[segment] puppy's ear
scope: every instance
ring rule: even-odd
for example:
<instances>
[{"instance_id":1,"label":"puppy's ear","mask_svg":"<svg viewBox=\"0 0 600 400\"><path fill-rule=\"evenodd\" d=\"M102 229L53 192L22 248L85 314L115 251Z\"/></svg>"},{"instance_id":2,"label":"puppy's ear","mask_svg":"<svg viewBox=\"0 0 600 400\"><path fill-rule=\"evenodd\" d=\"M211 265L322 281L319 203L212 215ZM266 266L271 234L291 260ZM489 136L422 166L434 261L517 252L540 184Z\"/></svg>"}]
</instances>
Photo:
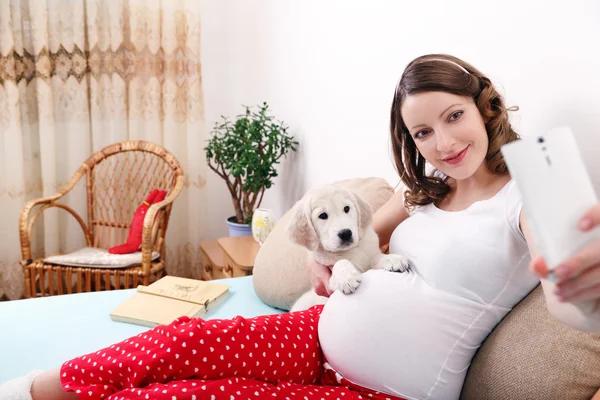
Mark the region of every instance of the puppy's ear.
<instances>
[{"instance_id":1,"label":"puppy's ear","mask_svg":"<svg viewBox=\"0 0 600 400\"><path fill-rule=\"evenodd\" d=\"M358 212L358 217L359 237L361 240L364 235L366 230L372 223L373 214L372 207L365 201L359 196L356 193L352 192L355 205Z\"/></svg>"},{"instance_id":2,"label":"puppy's ear","mask_svg":"<svg viewBox=\"0 0 600 400\"><path fill-rule=\"evenodd\" d=\"M287 228L288 234L291 240L300 245L305 247L311 251L317 250L319 244L319 240L313 225L310 215L310 209L306 201L300 201L294 206L292 218Z\"/></svg>"}]
</instances>

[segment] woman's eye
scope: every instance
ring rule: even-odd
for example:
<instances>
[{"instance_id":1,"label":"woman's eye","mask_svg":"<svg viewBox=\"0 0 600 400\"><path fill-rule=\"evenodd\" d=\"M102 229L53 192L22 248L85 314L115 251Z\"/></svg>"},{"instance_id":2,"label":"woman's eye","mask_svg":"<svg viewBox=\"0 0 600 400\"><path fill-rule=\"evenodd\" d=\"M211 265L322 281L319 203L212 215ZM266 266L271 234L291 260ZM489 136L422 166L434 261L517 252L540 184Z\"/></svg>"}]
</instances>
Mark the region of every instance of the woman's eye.
<instances>
[{"instance_id":1,"label":"woman's eye","mask_svg":"<svg viewBox=\"0 0 600 400\"><path fill-rule=\"evenodd\" d=\"M456 120L462 116L463 112L464 111L458 111L450 115L449 120L452 121Z\"/></svg>"},{"instance_id":2,"label":"woman's eye","mask_svg":"<svg viewBox=\"0 0 600 400\"><path fill-rule=\"evenodd\" d=\"M418 132L413 136L416 138L423 138L430 132L427 130L423 130Z\"/></svg>"},{"instance_id":3,"label":"woman's eye","mask_svg":"<svg viewBox=\"0 0 600 400\"><path fill-rule=\"evenodd\" d=\"M328 214L326 213L322 213L317 217L323 220L326 220L328 218Z\"/></svg>"},{"instance_id":4,"label":"woman's eye","mask_svg":"<svg viewBox=\"0 0 600 400\"><path fill-rule=\"evenodd\" d=\"M349 206L345 206L344 208L344 212L347 213L350 211L350 207Z\"/></svg>"}]
</instances>

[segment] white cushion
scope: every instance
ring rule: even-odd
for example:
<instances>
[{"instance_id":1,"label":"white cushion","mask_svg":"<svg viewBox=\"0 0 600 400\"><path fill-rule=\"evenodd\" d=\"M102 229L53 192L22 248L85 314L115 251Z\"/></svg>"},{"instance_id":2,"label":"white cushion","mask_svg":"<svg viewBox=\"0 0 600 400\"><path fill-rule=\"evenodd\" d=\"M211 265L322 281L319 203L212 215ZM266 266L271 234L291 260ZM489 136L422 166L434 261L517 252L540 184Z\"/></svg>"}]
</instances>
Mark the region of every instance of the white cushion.
<instances>
[{"instance_id":1,"label":"white cushion","mask_svg":"<svg viewBox=\"0 0 600 400\"><path fill-rule=\"evenodd\" d=\"M142 255L141 251L128 254L111 254L105 249L86 247L71 253L46 257L43 262L54 264L79 267L102 268L123 268L142 264ZM152 260L158 259L160 255L158 252L152 252Z\"/></svg>"}]
</instances>

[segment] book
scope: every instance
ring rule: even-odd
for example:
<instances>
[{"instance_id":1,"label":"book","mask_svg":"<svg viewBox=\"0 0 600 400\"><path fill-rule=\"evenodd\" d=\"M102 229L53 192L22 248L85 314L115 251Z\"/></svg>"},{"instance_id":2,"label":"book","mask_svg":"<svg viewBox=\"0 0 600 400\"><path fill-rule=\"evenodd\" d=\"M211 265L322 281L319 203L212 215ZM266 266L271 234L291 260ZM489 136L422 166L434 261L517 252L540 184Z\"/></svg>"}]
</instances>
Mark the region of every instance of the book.
<instances>
[{"instance_id":1,"label":"book","mask_svg":"<svg viewBox=\"0 0 600 400\"><path fill-rule=\"evenodd\" d=\"M109 314L113 321L130 323L150 327L154 327L158 325L167 325L183 315L192 318L203 317L208 311L221 302L228 296L230 285L172 276L166 276L147 286L139 285L134 295L118 306Z\"/></svg>"}]
</instances>

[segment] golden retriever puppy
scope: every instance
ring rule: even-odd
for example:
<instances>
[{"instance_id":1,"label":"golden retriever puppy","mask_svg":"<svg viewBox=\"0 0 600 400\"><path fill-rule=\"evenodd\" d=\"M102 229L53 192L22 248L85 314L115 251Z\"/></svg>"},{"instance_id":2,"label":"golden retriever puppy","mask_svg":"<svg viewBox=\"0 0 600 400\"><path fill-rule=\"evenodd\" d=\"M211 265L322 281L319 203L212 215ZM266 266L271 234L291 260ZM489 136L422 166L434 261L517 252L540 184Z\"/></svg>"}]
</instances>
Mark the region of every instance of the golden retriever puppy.
<instances>
[{"instance_id":1,"label":"golden retriever puppy","mask_svg":"<svg viewBox=\"0 0 600 400\"><path fill-rule=\"evenodd\" d=\"M409 265L407 257L395 254L387 255L382 253L379 247L379 239L372 226L372 211L371 206L349 189L333 184L329 184L310 190L294 207L293 216L288 227L288 234L293 241L307 248L310 252L309 256L319 263L332 267L332 275L329 281L329 287L331 291L339 290L346 294L353 293L360 284L361 274L371 268L399 272L405 271ZM317 295L313 289L301 296L292 307L290 311L303 310L317 304L324 304L328 298Z\"/></svg>"}]
</instances>

